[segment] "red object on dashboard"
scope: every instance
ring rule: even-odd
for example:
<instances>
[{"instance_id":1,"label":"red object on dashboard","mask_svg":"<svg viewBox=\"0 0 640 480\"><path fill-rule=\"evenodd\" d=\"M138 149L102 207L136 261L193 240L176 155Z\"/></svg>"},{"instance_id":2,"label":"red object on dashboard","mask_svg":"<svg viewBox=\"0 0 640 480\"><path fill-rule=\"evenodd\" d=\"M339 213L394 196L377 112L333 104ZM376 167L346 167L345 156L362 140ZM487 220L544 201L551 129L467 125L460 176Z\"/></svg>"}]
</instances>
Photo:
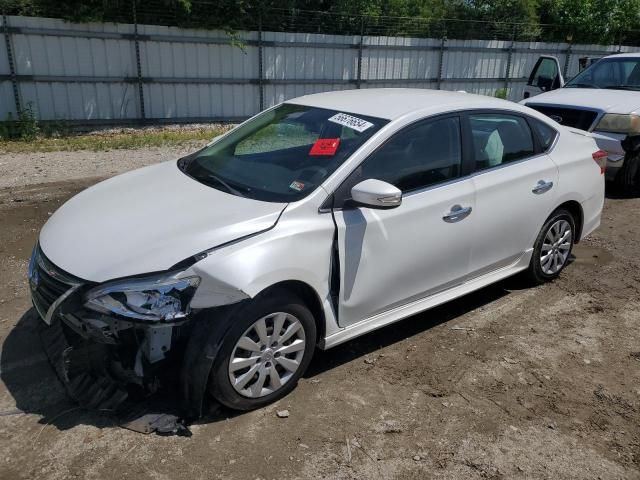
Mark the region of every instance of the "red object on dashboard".
<instances>
[{"instance_id":1,"label":"red object on dashboard","mask_svg":"<svg viewBox=\"0 0 640 480\"><path fill-rule=\"evenodd\" d=\"M340 138L325 138L321 139L318 139L313 145L308 155L315 156L331 156L335 155L340 143Z\"/></svg>"}]
</instances>

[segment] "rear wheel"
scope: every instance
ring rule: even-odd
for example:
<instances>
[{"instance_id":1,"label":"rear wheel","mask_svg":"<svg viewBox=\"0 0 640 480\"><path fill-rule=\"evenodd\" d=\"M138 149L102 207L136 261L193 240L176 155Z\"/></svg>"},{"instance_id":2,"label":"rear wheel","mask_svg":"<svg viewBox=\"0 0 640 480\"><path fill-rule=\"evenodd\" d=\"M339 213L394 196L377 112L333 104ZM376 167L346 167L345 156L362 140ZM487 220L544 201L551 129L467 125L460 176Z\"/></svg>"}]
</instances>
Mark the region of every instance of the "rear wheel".
<instances>
[{"instance_id":1,"label":"rear wheel","mask_svg":"<svg viewBox=\"0 0 640 480\"><path fill-rule=\"evenodd\" d=\"M575 239L575 220L569 211L560 208L549 217L542 228L536 240L533 253L527 273L529 278L537 284L550 281L558 277L568 262L571 254Z\"/></svg>"},{"instance_id":2,"label":"rear wheel","mask_svg":"<svg viewBox=\"0 0 640 480\"><path fill-rule=\"evenodd\" d=\"M316 328L314 318L309 310L299 298L286 292L274 293L267 296L259 297L237 313L233 326L225 338L213 366L209 381L209 392L221 403L231 408L242 410L249 410L261 407L281 398L293 390L310 362L315 347L316 337Z\"/></svg>"}]
</instances>

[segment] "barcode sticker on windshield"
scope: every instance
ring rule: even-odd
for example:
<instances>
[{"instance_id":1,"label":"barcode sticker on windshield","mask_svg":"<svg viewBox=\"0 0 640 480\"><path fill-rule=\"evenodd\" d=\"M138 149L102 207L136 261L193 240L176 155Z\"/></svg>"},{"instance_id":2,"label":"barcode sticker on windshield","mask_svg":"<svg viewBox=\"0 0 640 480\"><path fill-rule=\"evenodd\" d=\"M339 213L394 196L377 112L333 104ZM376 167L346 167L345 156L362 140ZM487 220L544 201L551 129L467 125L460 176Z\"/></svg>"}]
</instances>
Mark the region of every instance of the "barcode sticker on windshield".
<instances>
[{"instance_id":1,"label":"barcode sticker on windshield","mask_svg":"<svg viewBox=\"0 0 640 480\"><path fill-rule=\"evenodd\" d=\"M338 113L328 119L328 121L342 125L362 133L363 132L374 125L373 124L365 120L343 113Z\"/></svg>"}]
</instances>

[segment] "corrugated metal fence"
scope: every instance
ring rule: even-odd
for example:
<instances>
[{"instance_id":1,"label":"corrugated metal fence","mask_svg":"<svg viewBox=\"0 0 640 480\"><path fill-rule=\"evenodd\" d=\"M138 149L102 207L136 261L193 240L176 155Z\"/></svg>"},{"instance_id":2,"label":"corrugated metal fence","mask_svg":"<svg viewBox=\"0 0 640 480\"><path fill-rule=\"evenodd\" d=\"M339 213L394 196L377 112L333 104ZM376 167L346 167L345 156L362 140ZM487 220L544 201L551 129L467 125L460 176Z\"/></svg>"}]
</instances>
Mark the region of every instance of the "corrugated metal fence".
<instances>
[{"instance_id":1,"label":"corrugated metal fence","mask_svg":"<svg viewBox=\"0 0 640 480\"><path fill-rule=\"evenodd\" d=\"M579 56L596 56L619 51L640 51L639 47L582 45L494 40L459 40L266 32L241 32L232 36L225 32L130 24L75 24L55 19L4 15L2 26L4 48L0 45L0 121L30 103L41 120L64 120L86 124L138 122L233 121L248 117L264 108L296 96L328 90L377 87L437 88L493 95L497 89L508 88L508 99L521 100L527 77L540 54L557 55L568 77L577 73Z\"/></svg>"}]
</instances>

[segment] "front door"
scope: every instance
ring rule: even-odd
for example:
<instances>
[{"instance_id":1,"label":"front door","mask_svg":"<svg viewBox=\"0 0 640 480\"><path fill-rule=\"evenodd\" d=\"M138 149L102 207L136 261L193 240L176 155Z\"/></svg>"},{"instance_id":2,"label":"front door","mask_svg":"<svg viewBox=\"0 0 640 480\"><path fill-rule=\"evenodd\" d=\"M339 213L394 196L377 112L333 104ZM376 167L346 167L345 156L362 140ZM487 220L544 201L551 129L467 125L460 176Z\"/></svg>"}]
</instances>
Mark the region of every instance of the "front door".
<instances>
[{"instance_id":1,"label":"front door","mask_svg":"<svg viewBox=\"0 0 640 480\"><path fill-rule=\"evenodd\" d=\"M443 290L462 282L468 271L475 210L473 182L470 178L462 178L462 162L461 121L458 116L447 116L417 123L397 133L358 167L336 193L336 208L334 212L337 226L340 264L339 324L344 327ZM388 210L349 206L349 193L352 186L371 177L388 182L403 190L403 201L399 207Z\"/></svg>"},{"instance_id":2,"label":"front door","mask_svg":"<svg viewBox=\"0 0 640 480\"><path fill-rule=\"evenodd\" d=\"M560 69L560 65L558 59L552 56L541 56L536 63L528 79L524 92L524 99L532 97L548 91L562 87L565 83Z\"/></svg>"}]
</instances>

